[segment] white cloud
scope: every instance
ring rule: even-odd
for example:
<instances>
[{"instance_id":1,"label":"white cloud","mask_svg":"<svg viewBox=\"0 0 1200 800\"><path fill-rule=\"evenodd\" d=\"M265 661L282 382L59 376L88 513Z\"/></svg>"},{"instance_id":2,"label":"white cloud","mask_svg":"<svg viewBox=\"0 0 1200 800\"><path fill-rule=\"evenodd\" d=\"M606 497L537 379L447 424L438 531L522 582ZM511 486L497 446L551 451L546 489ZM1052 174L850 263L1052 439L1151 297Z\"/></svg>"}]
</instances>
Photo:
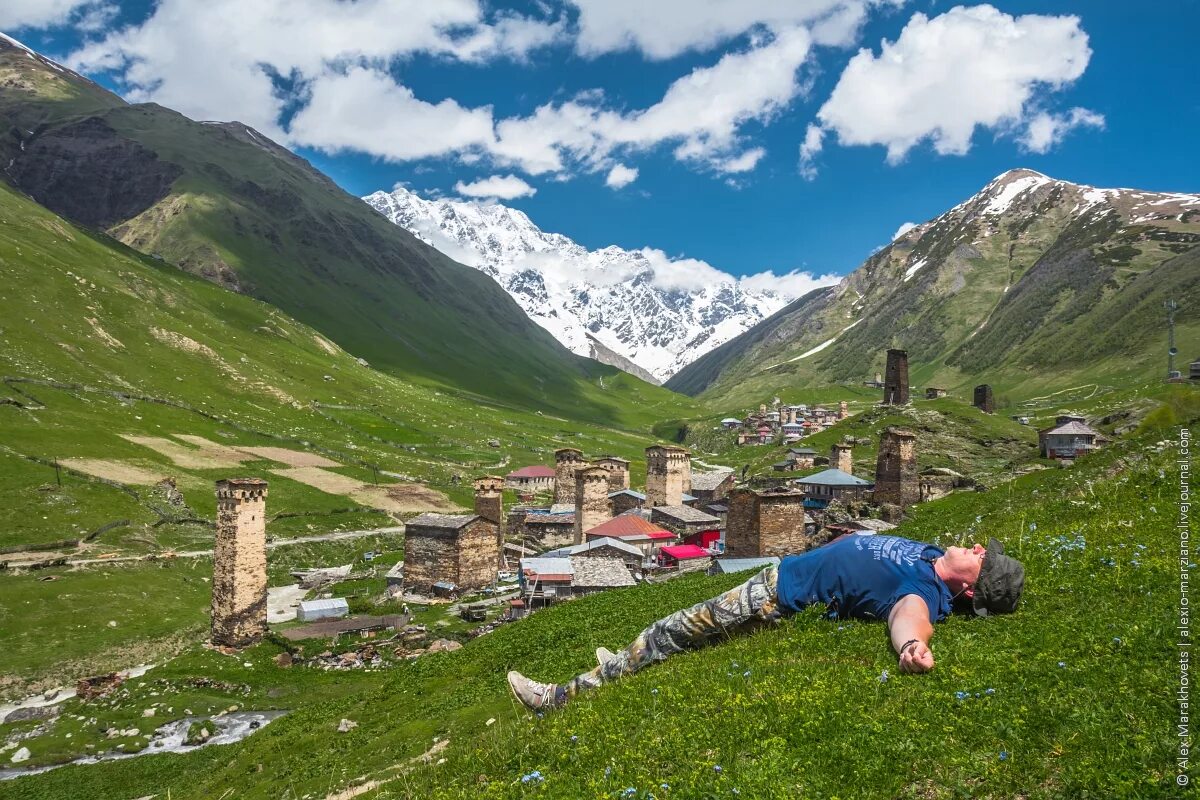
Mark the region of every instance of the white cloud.
<instances>
[{"instance_id":1,"label":"white cloud","mask_svg":"<svg viewBox=\"0 0 1200 800\"><path fill-rule=\"evenodd\" d=\"M505 176L495 175L468 183L460 181L455 184L454 191L461 195L474 198L509 199L532 196L537 190L519 177L510 174Z\"/></svg>"},{"instance_id":2,"label":"white cloud","mask_svg":"<svg viewBox=\"0 0 1200 800\"><path fill-rule=\"evenodd\" d=\"M975 129L982 126L1003 135L1021 135L1046 92L1063 88L1082 76L1091 55L1087 34L1081 29L1079 17L1031 15L1013 17L987 5L956 8L934 18L915 13L895 42L884 41L878 56L865 48L849 61L830 97L817 114L822 129L835 132L841 145L884 145L889 163L897 163L917 144L929 139L938 154L964 154L969 150ZM1055 125L1039 119L1039 132L1025 135L1030 147L1047 146L1071 126L1094 123L1081 117L1076 121L1059 119Z\"/></svg>"},{"instance_id":3,"label":"white cloud","mask_svg":"<svg viewBox=\"0 0 1200 800\"><path fill-rule=\"evenodd\" d=\"M800 174L807 180L812 180L817 176L814 161L823 148L824 131L819 125L811 124L807 127L804 140L800 147Z\"/></svg>"},{"instance_id":4,"label":"white cloud","mask_svg":"<svg viewBox=\"0 0 1200 800\"><path fill-rule=\"evenodd\" d=\"M1055 114L1047 112L1039 112L1029 122L1025 133L1020 142L1028 150L1035 153L1045 153L1062 140L1073 129L1082 126L1100 128L1105 127L1105 118L1099 114L1080 107L1076 107L1064 114Z\"/></svg>"},{"instance_id":5,"label":"white cloud","mask_svg":"<svg viewBox=\"0 0 1200 800\"><path fill-rule=\"evenodd\" d=\"M579 11L576 47L580 53L592 56L608 52L635 49L651 59L667 59L690 50L705 50L759 28L778 31L812 24L818 43L844 45L853 41L864 18L870 0L681 0L569 0Z\"/></svg>"},{"instance_id":6,"label":"white cloud","mask_svg":"<svg viewBox=\"0 0 1200 800\"><path fill-rule=\"evenodd\" d=\"M756 274L742 277L737 281L745 289L753 291L773 291L789 299L796 299L815 289L836 284L843 279L842 276L831 274L815 275L810 272L794 271L781 274L766 271Z\"/></svg>"},{"instance_id":7,"label":"white cloud","mask_svg":"<svg viewBox=\"0 0 1200 800\"><path fill-rule=\"evenodd\" d=\"M397 83L387 73L354 66L345 73L328 73L312 81L310 101L292 119L288 134L292 142L334 153L349 149L370 153L390 161L406 161L490 147L494 140L491 108L466 109L450 98L434 105L416 98L410 89Z\"/></svg>"},{"instance_id":8,"label":"white cloud","mask_svg":"<svg viewBox=\"0 0 1200 800\"><path fill-rule=\"evenodd\" d=\"M5 0L0 6L0 30L13 31L24 28L42 28L65 24L78 11L86 14L88 7L101 5L95 0Z\"/></svg>"},{"instance_id":9,"label":"white cloud","mask_svg":"<svg viewBox=\"0 0 1200 800\"><path fill-rule=\"evenodd\" d=\"M523 57L529 49L546 45L562 34L562 23L504 14L488 18L479 0L360 0L351 3L340 0L203 0L160 0L147 20L84 45L69 57L68 64L82 71L112 70L124 84L129 100L160 102L196 119L240 120L282 140L279 118L290 99L278 95L273 77L281 77L302 86L331 70L357 64L376 65L419 52L472 61L498 56Z\"/></svg>"},{"instance_id":10,"label":"white cloud","mask_svg":"<svg viewBox=\"0 0 1200 800\"><path fill-rule=\"evenodd\" d=\"M616 164L609 172L605 181L606 185L614 189L619 189L628 185L637 179L639 172L638 168L631 168L622 164Z\"/></svg>"},{"instance_id":11,"label":"white cloud","mask_svg":"<svg viewBox=\"0 0 1200 800\"><path fill-rule=\"evenodd\" d=\"M891 238L891 242L896 240L916 227L916 223L910 221L906 221L900 225Z\"/></svg>"},{"instance_id":12,"label":"white cloud","mask_svg":"<svg viewBox=\"0 0 1200 800\"><path fill-rule=\"evenodd\" d=\"M643 110L621 113L603 107L603 96L593 93L557 105L545 104L528 117L502 120L496 127L498 141L492 153L503 162L515 165L532 174L564 170L572 160L597 169L617 150L646 150L667 142L679 142L673 153L678 160L705 165L719 172L751 170L763 153L759 147L743 151L740 130L746 122L768 120L787 106L802 90L796 74L809 55L812 39L803 27L784 31L748 51L728 53L712 66L697 68L672 83L660 101Z\"/></svg>"}]
</instances>

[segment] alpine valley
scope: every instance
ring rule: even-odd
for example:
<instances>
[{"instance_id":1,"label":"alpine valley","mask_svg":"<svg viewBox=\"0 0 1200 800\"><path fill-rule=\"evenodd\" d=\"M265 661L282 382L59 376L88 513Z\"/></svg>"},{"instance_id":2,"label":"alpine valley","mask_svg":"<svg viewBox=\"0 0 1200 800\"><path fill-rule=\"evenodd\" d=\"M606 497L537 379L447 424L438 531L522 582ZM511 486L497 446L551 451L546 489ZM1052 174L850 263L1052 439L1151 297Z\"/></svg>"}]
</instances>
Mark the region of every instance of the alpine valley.
<instances>
[{"instance_id":1,"label":"alpine valley","mask_svg":"<svg viewBox=\"0 0 1200 800\"><path fill-rule=\"evenodd\" d=\"M528 315L571 351L616 366L647 380L662 382L696 359L747 330L793 300L777 289L757 290L741 286L734 278L693 288L664 285L654 268L667 257L651 249L627 250L614 245L591 251L564 235L542 231L522 211L496 203L442 199L428 200L400 186L391 193L376 192L363 199L394 223L463 264L471 265L494 278L517 302Z\"/></svg>"}]
</instances>

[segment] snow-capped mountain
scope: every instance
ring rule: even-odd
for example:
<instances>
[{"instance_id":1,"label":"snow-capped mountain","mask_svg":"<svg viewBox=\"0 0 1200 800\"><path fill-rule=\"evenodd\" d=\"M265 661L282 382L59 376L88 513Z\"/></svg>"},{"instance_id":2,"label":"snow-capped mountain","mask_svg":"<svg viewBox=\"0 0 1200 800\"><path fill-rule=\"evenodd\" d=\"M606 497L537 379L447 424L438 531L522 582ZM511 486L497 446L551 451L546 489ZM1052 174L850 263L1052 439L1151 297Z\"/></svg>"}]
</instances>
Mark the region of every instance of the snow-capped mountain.
<instances>
[{"instance_id":1,"label":"snow-capped mountain","mask_svg":"<svg viewBox=\"0 0 1200 800\"><path fill-rule=\"evenodd\" d=\"M754 292L725 274L698 287L672 286L668 277L690 269L711 270L707 265L670 261L659 250L628 250L615 246L590 251L564 235L542 231L523 212L500 204L444 199L428 200L400 187L391 193L379 191L362 199L383 215L456 260L487 273L510 293L530 318L554 335L567 349L637 373L629 363L641 368L640 376L661 383L690 362L741 333L793 300L780 289Z\"/></svg>"}]
</instances>

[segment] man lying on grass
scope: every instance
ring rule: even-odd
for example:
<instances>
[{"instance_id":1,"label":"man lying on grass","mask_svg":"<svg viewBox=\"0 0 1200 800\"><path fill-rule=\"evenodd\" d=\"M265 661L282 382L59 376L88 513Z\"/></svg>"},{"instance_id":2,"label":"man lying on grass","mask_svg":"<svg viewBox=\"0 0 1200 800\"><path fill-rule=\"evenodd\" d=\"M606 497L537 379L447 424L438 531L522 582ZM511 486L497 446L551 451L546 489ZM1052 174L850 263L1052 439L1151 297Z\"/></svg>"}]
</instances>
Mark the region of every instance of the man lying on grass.
<instances>
[{"instance_id":1,"label":"man lying on grass","mask_svg":"<svg viewBox=\"0 0 1200 800\"><path fill-rule=\"evenodd\" d=\"M596 650L600 665L565 684L538 683L513 670L507 677L516 698L531 709L559 707L583 690L594 688L686 649L701 647L731 634L748 632L812 605L823 603L836 618L887 619L891 642L903 672L924 673L934 668L934 658L929 646L934 623L947 618L956 602L980 615L1015 612L1023 589L1024 569L1020 562L1003 554L1002 544L992 537L987 546L941 548L895 536L848 533L817 549L784 558L778 566L769 566L744 583L719 596L674 613L648 626L626 649L614 654L603 648Z\"/></svg>"}]
</instances>

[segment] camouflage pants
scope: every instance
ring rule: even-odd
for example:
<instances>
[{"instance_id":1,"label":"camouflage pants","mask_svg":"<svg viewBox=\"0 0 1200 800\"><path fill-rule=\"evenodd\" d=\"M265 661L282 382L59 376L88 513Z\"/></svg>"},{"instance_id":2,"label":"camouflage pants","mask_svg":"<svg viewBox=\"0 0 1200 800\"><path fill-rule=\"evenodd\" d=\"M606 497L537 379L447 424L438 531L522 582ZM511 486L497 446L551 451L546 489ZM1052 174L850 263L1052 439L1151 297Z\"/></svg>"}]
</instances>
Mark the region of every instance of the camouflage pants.
<instances>
[{"instance_id":1,"label":"camouflage pants","mask_svg":"<svg viewBox=\"0 0 1200 800\"><path fill-rule=\"evenodd\" d=\"M633 642L607 662L588 672L582 673L565 685L564 699L637 671L651 663L664 660L672 654L705 646L731 635L748 632L764 625L777 622L781 615L778 609L776 592L777 568L769 565L744 583L718 596L676 612L653 623L639 634Z\"/></svg>"}]
</instances>

